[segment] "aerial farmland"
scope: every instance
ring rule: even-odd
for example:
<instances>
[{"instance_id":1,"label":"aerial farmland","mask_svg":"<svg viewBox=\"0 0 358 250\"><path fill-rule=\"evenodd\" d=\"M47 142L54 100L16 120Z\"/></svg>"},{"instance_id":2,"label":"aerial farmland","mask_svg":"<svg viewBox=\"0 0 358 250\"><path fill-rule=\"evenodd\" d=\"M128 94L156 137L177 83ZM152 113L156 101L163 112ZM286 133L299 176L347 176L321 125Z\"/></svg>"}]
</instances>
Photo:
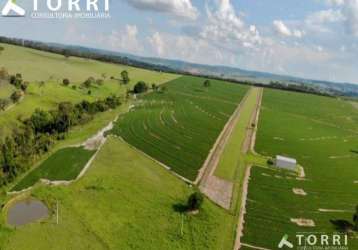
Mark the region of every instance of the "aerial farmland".
<instances>
[{"instance_id":1,"label":"aerial farmland","mask_svg":"<svg viewBox=\"0 0 358 250\"><path fill-rule=\"evenodd\" d=\"M148 69L72 56L68 56L3 43L4 50L0 56L3 76L0 83L0 99L4 100L4 108L0 112L1 163L2 167L0 201L2 205L0 225L0 249L226 249L276 249L282 237L286 234L293 242L296 232L324 232L333 234L339 232L349 237L349 249L358 249L358 242L352 219L357 205L358 159L358 111L354 101L330 96L281 90L221 79ZM298 167L283 169L275 165L275 158L279 155L294 159ZM15 215L22 214L33 220L23 225ZM41 215L35 212L39 203L46 208ZM194 200L201 203L194 209L189 209ZM19 98L13 95L14 91L21 91ZM342 221L347 223L340 227Z\"/></svg>"}]
</instances>

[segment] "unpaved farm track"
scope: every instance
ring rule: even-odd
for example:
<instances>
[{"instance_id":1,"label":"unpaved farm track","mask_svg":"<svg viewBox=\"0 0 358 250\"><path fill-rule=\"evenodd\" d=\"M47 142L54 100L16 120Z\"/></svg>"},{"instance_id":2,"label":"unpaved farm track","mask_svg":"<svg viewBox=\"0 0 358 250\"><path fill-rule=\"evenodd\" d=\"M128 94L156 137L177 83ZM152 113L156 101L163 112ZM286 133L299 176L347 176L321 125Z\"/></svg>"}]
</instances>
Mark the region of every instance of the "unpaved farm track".
<instances>
[{"instance_id":1,"label":"unpaved farm track","mask_svg":"<svg viewBox=\"0 0 358 250\"><path fill-rule=\"evenodd\" d=\"M232 115L222 131L213 147L204 164L200 171L195 183L199 185L200 190L210 198L214 202L222 207L226 209L230 209L231 203L232 193L233 187L233 183L214 176L214 173L225 147L239 119L241 112L242 107L243 107L248 99L248 97L253 89L250 89L245 96Z\"/></svg>"},{"instance_id":2,"label":"unpaved farm track","mask_svg":"<svg viewBox=\"0 0 358 250\"><path fill-rule=\"evenodd\" d=\"M237 108L225 126L207 159L204 164L200 174L195 182L200 182L199 185L200 190L205 194L213 201L217 204L227 209L231 208L232 195L234 187L234 183L230 181L214 176L214 173L219 163L221 155L222 155L226 145L232 135L233 131L237 124L243 108L247 103L252 94L257 94L258 101L255 109L251 116L250 121L252 124L258 117L257 113L259 109L262 90L261 89L251 88ZM245 139L242 145L242 152L246 153L250 148L250 147L255 129L251 128L250 124L248 124Z\"/></svg>"}]
</instances>

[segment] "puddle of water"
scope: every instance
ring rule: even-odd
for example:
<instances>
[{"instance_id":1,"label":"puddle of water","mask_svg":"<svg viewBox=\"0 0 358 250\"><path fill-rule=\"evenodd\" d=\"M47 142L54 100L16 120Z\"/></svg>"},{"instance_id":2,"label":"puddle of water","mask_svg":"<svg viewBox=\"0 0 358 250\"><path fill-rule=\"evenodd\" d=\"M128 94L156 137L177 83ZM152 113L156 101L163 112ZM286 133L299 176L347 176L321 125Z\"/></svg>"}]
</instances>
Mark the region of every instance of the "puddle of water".
<instances>
[{"instance_id":1,"label":"puddle of water","mask_svg":"<svg viewBox=\"0 0 358 250\"><path fill-rule=\"evenodd\" d=\"M9 207L7 215L7 223L13 226L19 226L38 221L38 220L43 219L48 217L49 213L48 209L46 205L40 201L36 199L31 198L29 199L23 200L16 202Z\"/></svg>"}]
</instances>

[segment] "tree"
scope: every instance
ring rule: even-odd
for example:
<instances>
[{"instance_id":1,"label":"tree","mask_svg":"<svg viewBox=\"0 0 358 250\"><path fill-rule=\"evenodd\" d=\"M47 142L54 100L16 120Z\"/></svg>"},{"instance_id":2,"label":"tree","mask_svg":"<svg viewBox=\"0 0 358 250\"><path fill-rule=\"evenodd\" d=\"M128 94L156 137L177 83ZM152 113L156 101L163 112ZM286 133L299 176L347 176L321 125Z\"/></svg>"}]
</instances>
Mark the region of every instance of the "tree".
<instances>
[{"instance_id":1,"label":"tree","mask_svg":"<svg viewBox=\"0 0 358 250\"><path fill-rule=\"evenodd\" d=\"M5 140L5 143L3 143L1 148L2 158L3 160L1 166L3 172L8 175L12 177L14 177L16 174L16 169L17 165L15 159L15 144L12 138L8 136Z\"/></svg>"},{"instance_id":2,"label":"tree","mask_svg":"<svg viewBox=\"0 0 358 250\"><path fill-rule=\"evenodd\" d=\"M187 204L187 207L189 211L194 211L200 209L201 206L203 202L204 198L202 194L198 191L189 196Z\"/></svg>"},{"instance_id":3,"label":"tree","mask_svg":"<svg viewBox=\"0 0 358 250\"><path fill-rule=\"evenodd\" d=\"M147 84L143 81L139 81L134 87L134 88L133 92L137 94L145 92L149 89L148 88Z\"/></svg>"},{"instance_id":4,"label":"tree","mask_svg":"<svg viewBox=\"0 0 358 250\"><path fill-rule=\"evenodd\" d=\"M17 103L21 98L22 96L22 92L20 91L15 91L15 93L14 91L10 97L13 102L13 103Z\"/></svg>"},{"instance_id":5,"label":"tree","mask_svg":"<svg viewBox=\"0 0 358 250\"><path fill-rule=\"evenodd\" d=\"M121 72L121 75L123 84L128 84L130 81L129 75L127 71L125 70Z\"/></svg>"},{"instance_id":6,"label":"tree","mask_svg":"<svg viewBox=\"0 0 358 250\"><path fill-rule=\"evenodd\" d=\"M357 231L358 231L358 206L357 204L355 214L353 216L354 230Z\"/></svg>"},{"instance_id":7,"label":"tree","mask_svg":"<svg viewBox=\"0 0 358 250\"><path fill-rule=\"evenodd\" d=\"M84 83L83 81L83 86L87 88L90 88L95 81L96 80L92 77L89 77Z\"/></svg>"},{"instance_id":8,"label":"tree","mask_svg":"<svg viewBox=\"0 0 358 250\"><path fill-rule=\"evenodd\" d=\"M64 78L62 82L64 86L68 86L70 83L69 79L65 78L65 80Z\"/></svg>"},{"instance_id":9,"label":"tree","mask_svg":"<svg viewBox=\"0 0 358 250\"><path fill-rule=\"evenodd\" d=\"M94 82L96 82L96 84L100 86L103 85L104 82L103 79L98 79Z\"/></svg>"},{"instance_id":10,"label":"tree","mask_svg":"<svg viewBox=\"0 0 358 250\"><path fill-rule=\"evenodd\" d=\"M159 88L157 86L154 82L152 85L152 90L155 91Z\"/></svg>"},{"instance_id":11,"label":"tree","mask_svg":"<svg viewBox=\"0 0 358 250\"><path fill-rule=\"evenodd\" d=\"M26 91L29 85L29 82L26 81L24 82L20 85L20 88L23 92L27 92Z\"/></svg>"},{"instance_id":12,"label":"tree","mask_svg":"<svg viewBox=\"0 0 358 250\"><path fill-rule=\"evenodd\" d=\"M205 80L203 84L204 87L210 87L211 85L211 84L210 80Z\"/></svg>"},{"instance_id":13,"label":"tree","mask_svg":"<svg viewBox=\"0 0 358 250\"><path fill-rule=\"evenodd\" d=\"M52 115L49 112L37 109L36 109L30 118L30 120L32 127L36 134L37 133L47 133L51 132L54 120Z\"/></svg>"},{"instance_id":14,"label":"tree","mask_svg":"<svg viewBox=\"0 0 358 250\"><path fill-rule=\"evenodd\" d=\"M7 99L0 99L0 110L3 110L4 112L5 108L9 105L9 100Z\"/></svg>"}]
</instances>

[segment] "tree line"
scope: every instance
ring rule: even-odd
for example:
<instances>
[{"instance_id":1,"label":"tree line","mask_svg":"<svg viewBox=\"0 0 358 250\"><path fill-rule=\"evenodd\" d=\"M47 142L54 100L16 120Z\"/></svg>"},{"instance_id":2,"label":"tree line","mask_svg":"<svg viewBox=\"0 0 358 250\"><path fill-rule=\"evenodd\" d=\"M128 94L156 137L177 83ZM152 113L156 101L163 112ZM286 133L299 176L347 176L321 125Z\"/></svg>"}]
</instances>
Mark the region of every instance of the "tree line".
<instances>
[{"instance_id":1,"label":"tree line","mask_svg":"<svg viewBox=\"0 0 358 250\"><path fill-rule=\"evenodd\" d=\"M30 117L21 121L21 125L14 128L10 134L4 140L0 145L0 186L5 185L13 180L20 173L24 172L39 157L50 150L55 141L64 139L71 127L89 122L97 113L106 111L118 107L121 103L119 97L113 95L101 100L90 102L84 100L80 103L74 104L70 102L62 102L58 104L56 109L46 111L37 108Z\"/></svg>"},{"instance_id":2,"label":"tree line","mask_svg":"<svg viewBox=\"0 0 358 250\"><path fill-rule=\"evenodd\" d=\"M10 98L0 98L0 110L5 110L7 106L11 104L11 102L13 103L17 103L24 95L29 85L29 81L24 81L21 74L19 73L18 73L14 75L9 75L8 71L3 67L1 68L0 69L0 82L4 82L12 85L17 89L8 97Z\"/></svg>"}]
</instances>

